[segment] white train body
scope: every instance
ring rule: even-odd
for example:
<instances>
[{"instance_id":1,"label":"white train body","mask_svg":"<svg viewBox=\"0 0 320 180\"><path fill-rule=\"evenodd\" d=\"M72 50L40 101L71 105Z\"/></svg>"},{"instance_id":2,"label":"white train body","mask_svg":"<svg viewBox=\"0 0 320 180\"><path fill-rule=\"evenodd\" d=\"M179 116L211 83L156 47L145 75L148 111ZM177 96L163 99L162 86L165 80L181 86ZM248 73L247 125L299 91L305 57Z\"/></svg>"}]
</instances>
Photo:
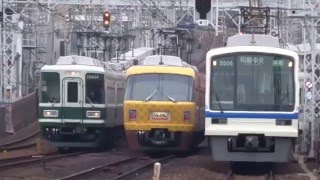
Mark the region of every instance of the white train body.
<instances>
[{"instance_id":1,"label":"white train body","mask_svg":"<svg viewBox=\"0 0 320 180\"><path fill-rule=\"evenodd\" d=\"M217 161L231 161L268 162L286 162L291 160L294 149L294 142L298 135L299 93L298 67L299 63L298 55L292 51L273 47L251 46L235 46L215 49L208 51L206 58L206 95L205 106L206 110L205 135L207 136L212 153L213 159Z\"/></svg>"}]
</instances>

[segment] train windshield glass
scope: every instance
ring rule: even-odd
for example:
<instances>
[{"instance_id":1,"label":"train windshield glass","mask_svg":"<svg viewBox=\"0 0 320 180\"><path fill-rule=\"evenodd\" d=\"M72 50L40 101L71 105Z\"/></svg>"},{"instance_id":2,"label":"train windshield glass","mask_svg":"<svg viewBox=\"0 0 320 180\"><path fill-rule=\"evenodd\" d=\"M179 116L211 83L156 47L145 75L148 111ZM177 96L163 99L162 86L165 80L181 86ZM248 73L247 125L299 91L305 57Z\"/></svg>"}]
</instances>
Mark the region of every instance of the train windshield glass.
<instances>
[{"instance_id":1,"label":"train windshield glass","mask_svg":"<svg viewBox=\"0 0 320 180\"><path fill-rule=\"evenodd\" d=\"M175 102L178 101L182 101L186 102L193 101L193 85L194 81L192 77L182 75L170 74L141 74L137 75L133 75L128 78L126 91L125 100L131 100L154 101L171 101Z\"/></svg>"},{"instance_id":2,"label":"train windshield glass","mask_svg":"<svg viewBox=\"0 0 320 180\"><path fill-rule=\"evenodd\" d=\"M87 74L86 75L86 98L85 102L89 104L103 104L105 103L105 99L104 82L104 76L103 74L89 73Z\"/></svg>"},{"instance_id":3,"label":"train windshield glass","mask_svg":"<svg viewBox=\"0 0 320 180\"><path fill-rule=\"evenodd\" d=\"M254 111L293 111L295 102L294 95L294 66L292 58L277 55L261 54L238 54L221 57L213 58L211 62L212 69L211 74L211 109L216 110Z\"/></svg>"},{"instance_id":4,"label":"train windshield glass","mask_svg":"<svg viewBox=\"0 0 320 180\"><path fill-rule=\"evenodd\" d=\"M41 81L40 102L45 103L59 103L60 101L60 78L59 73L53 72L42 72L41 75Z\"/></svg>"}]
</instances>

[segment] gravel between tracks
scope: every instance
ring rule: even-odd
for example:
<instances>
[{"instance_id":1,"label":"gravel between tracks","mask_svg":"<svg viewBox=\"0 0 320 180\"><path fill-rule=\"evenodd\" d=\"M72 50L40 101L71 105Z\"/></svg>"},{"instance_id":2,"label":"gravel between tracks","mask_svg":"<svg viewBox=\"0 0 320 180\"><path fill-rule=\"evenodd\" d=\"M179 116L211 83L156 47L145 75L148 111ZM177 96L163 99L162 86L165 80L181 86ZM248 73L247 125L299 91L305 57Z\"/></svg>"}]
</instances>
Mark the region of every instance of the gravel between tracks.
<instances>
[{"instance_id":1,"label":"gravel between tracks","mask_svg":"<svg viewBox=\"0 0 320 180\"><path fill-rule=\"evenodd\" d=\"M226 176L231 167L230 163L224 162L213 162L209 148L203 142L197 151L186 157L181 158L177 158L173 161L162 165L160 179L163 180L223 180ZM272 166L273 178L276 180L309 180L309 178L302 169L298 163L277 163ZM231 179L238 180L253 180L266 179L265 173L260 174L252 173L254 174L247 173L249 174L237 174ZM152 175L152 172L148 172L143 175L137 176L136 180L145 179L151 179Z\"/></svg>"},{"instance_id":2,"label":"gravel between tracks","mask_svg":"<svg viewBox=\"0 0 320 180\"><path fill-rule=\"evenodd\" d=\"M17 167L13 167L9 169L3 170L2 169L0 177L6 179L22 179L20 178L29 179L53 179L63 177L93 167L106 163L110 163L122 159L127 158L120 155L113 155L107 152L104 153L90 153L72 157L67 157L46 162L46 163L40 162L42 163L35 163L27 165Z\"/></svg>"},{"instance_id":3,"label":"gravel between tracks","mask_svg":"<svg viewBox=\"0 0 320 180\"><path fill-rule=\"evenodd\" d=\"M223 179L224 175L228 171L230 167L229 163L214 163L212 160L211 155L208 148L207 148L204 142L197 151L185 157L179 157L161 166L161 175L160 180L195 180L197 179L206 180ZM152 172L148 172L142 176L137 177L136 180L141 179L150 179L152 176Z\"/></svg>"}]
</instances>

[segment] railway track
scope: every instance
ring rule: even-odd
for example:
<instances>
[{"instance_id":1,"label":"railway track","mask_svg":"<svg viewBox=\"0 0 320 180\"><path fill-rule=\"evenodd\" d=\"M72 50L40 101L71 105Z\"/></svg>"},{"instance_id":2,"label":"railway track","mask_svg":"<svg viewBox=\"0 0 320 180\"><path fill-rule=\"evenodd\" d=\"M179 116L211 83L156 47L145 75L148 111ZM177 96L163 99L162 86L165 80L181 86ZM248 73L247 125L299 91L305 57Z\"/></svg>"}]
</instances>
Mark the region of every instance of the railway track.
<instances>
[{"instance_id":1,"label":"railway track","mask_svg":"<svg viewBox=\"0 0 320 180\"><path fill-rule=\"evenodd\" d=\"M134 175L138 175L149 169L152 169L154 163L157 162L164 162L170 159L175 158L173 157L175 156L171 155L158 159L151 159L148 157L129 157L121 160L106 164L94 167L63 177L58 178L55 180L62 180L83 179L87 179L97 175L102 174L107 179L117 180L126 179L131 179L130 177ZM127 167L131 166L135 167L134 169L130 168ZM123 170L126 169L128 170Z\"/></svg>"},{"instance_id":2,"label":"railway track","mask_svg":"<svg viewBox=\"0 0 320 180\"><path fill-rule=\"evenodd\" d=\"M29 143L25 143L20 145L11 146L7 147L2 147L0 150L3 151L7 151L18 150L25 149L33 147L35 147L37 143L35 142L27 142Z\"/></svg>"},{"instance_id":3,"label":"railway track","mask_svg":"<svg viewBox=\"0 0 320 180\"><path fill-rule=\"evenodd\" d=\"M1 159L0 166L0 171L7 168L19 166L35 163L44 163L58 159L68 157L77 156L85 153L83 152L76 152L78 153L62 154L57 154L42 156L41 155L35 156L29 156L13 158L2 160Z\"/></svg>"},{"instance_id":4,"label":"railway track","mask_svg":"<svg viewBox=\"0 0 320 180\"><path fill-rule=\"evenodd\" d=\"M40 134L40 131L37 131L23 138L13 141L1 144L0 146L0 150L3 151L15 150L20 149L30 148L31 147L36 146L36 143L34 139L36 136Z\"/></svg>"}]
</instances>

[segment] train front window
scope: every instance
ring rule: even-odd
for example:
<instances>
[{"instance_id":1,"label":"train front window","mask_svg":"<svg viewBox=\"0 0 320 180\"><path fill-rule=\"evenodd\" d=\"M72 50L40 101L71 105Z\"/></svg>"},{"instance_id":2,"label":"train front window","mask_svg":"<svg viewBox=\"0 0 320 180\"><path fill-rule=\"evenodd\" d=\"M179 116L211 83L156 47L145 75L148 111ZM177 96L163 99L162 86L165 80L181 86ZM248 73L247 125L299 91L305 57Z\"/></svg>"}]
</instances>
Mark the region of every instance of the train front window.
<instances>
[{"instance_id":1,"label":"train front window","mask_svg":"<svg viewBox=\"0 0 320 180\"><path fill-rule=\"evenodd\" d=\"M125 100L160 101L182 101L186 102L193 101L193 85L194 81L192 77L182 75L170 74L141 74L137 75L133 75L128 78L126 91Z\"/></svg>"},{"instance_id":2,"label":"train front window","mask_svg":"<svg viewBox=\"0 0 320 180\"><path fill-rule=\"evenodd\" d=\"M41 79L40 98L40 102L43 103L59 103L60 101L60 78L59 73L53 72L42 72L41 75Z\"/></svg>"},{"instance_id":3,"label":"train front window","mask_svg":"<svg viewBox=\"0 0 320 180\"><path fill-rule=\"evenodd\" d=\"M78 102L78 82L68 82L67 85L67 102L74 103Z\"/></svg>"},{"instance_id":4,"label":"train front window","mask_svg":"<svg viewBox=\"0 0 320 180\"><path fill-rule=\"evenodd\" d=\"M104 75L102 74L89 73L87 74L86 75L86 98L85 102L89 104L103 104L105 103L105 99L104 82Z\"/></svg>"},{"instance_id":5,"label":"train front window","mask_svg":"<svg viewBox=\"0 0 320 180\"><path fill-rule=\"evenodd\" d=\"M238 55L231 55L212 59L211 84L211 109L216 110L254 111L293 111L295 102L294 95L294 65L292 59L283 56L262 54L242 54Z\"/></svg>"}]
</instances>

